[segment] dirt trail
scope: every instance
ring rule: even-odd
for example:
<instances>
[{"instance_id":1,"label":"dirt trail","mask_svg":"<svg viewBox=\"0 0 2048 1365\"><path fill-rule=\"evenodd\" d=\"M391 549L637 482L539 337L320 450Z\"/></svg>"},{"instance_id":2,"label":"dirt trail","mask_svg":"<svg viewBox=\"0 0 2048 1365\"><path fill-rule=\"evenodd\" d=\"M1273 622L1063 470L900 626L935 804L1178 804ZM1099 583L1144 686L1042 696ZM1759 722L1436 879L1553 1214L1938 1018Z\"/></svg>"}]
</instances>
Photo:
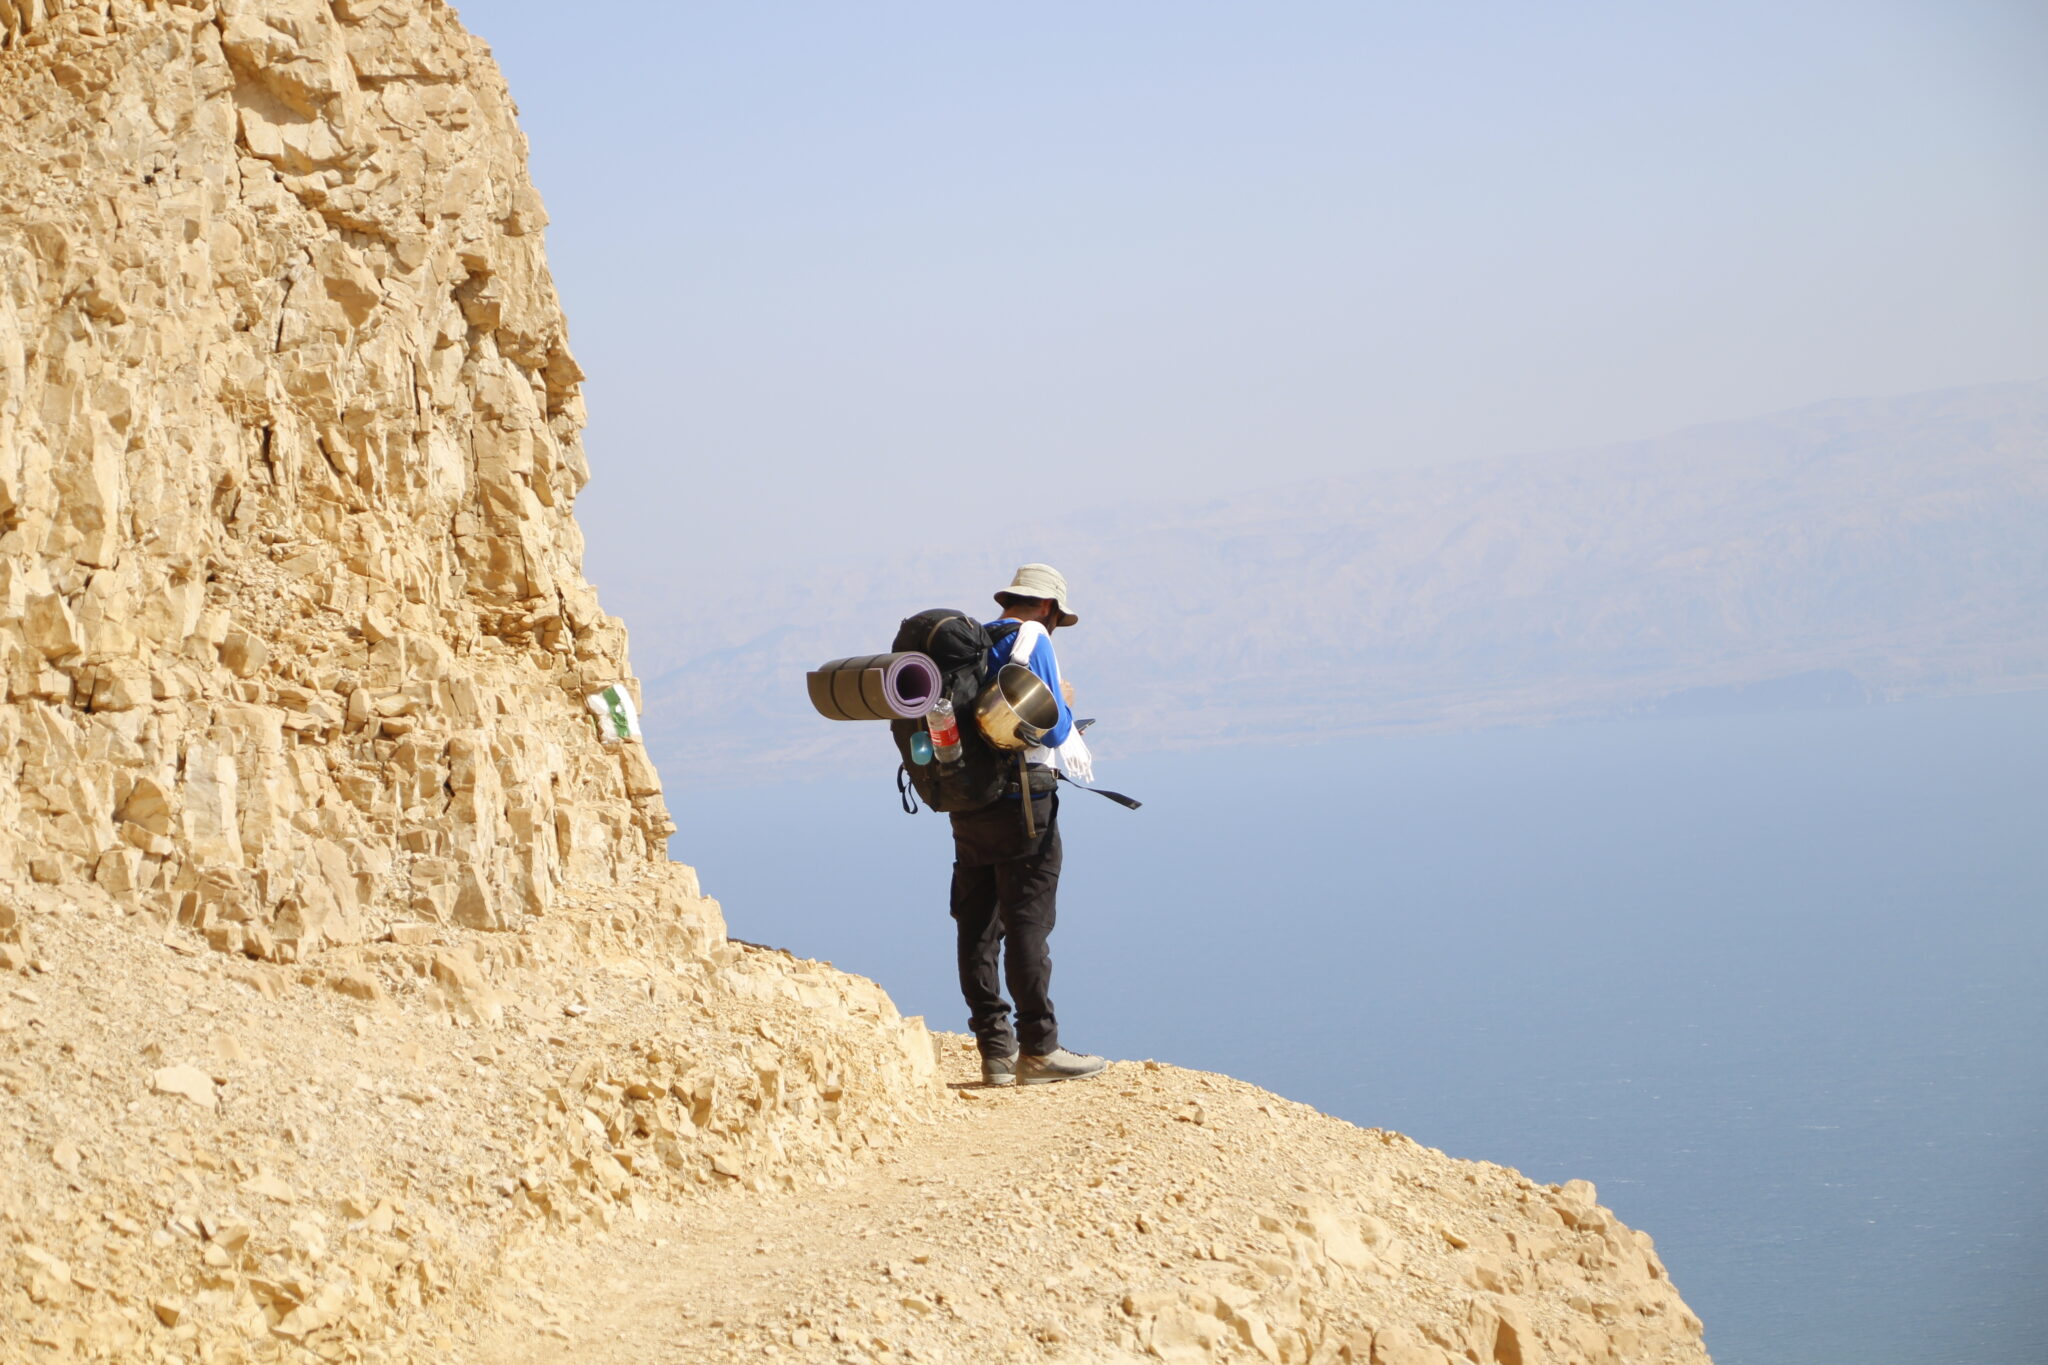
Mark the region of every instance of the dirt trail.
<instances>
[{"instance_id":1,"label":"dirt trail","mask_svg":"<svg viewBox=\"0 0 2048 1365\"><path fill-rule=\"evenodd\" d=\"M1043 1232L1011 1231L1008 1219L1028 1209L1032 1224L1085 1211L1083 1192L1108 1168L1117 1132L1145 1110L1157 1122L1189 1076L1127 1063L1090 1082L995 1091L973 1084L971 1062L949 1048L950 1080L964 1101L922 1134L913 1148L862 1168L839 1186L753 1200L727 1200L620 1228L569 1261L552 1261L540 1283L515 1296L527 1320L485 1337L476 1358L510 1363L704 1361L777 1353L797 1359L866 1359L886 1348L906 1359L992 1359L1008 1354L1034 1357L1071 1331L1070 1303L1056 1288L1068 1276L1089 1301L1106 1298L1106 1285L1055 1254ZM933 1318L945 1321L943 1345L928 1341ZM1026 1303L1050 1295L1044 1312Z\"/></svg>"},{"instance_id":2,"label":"dirt trail","mask_svg":"<svg viewBox=\"0 0 2048 1365\"><path fill-rule=\"evenodd\" d=\"M477 1340L472 1359L518 1365L717 1361L777 1357L804 1361L1244 1360L1446 1365L1453 1361L1704 1361L1693 1321L1633 1234L1606 1219L1583 1186L1551 1191L1496 1166L1453 1161L1395 1134L1358 1129L1229 1078L1127 1061L1091 1081L997 1091L979 1088L966 1040L946 1036L942 1066L961 1101L893 1154L832 1186L656 1213L568 1254L555 1244L516 1262L500 1322ZM1614 1253L1625 1247L1647 1273L1630 1274ZM1524 1228L1498 1213L1504 1207L1527 1213Z\"/></svg>"}]
</instances>

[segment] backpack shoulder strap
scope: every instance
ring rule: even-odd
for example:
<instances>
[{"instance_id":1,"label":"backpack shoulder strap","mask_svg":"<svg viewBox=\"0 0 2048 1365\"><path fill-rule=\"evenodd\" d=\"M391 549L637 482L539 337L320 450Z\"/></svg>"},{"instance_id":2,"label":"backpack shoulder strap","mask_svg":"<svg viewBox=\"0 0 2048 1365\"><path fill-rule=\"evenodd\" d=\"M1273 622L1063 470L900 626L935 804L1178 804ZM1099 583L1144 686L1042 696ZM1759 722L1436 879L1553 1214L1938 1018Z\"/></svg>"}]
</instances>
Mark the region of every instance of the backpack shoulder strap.
<instances>
[{"instance_id":1,"label":"backpack shoulder strap","mask_svg":"<svg viewBox=\"0 0 2048 1365\"><path fill-rule=\"evenodd\" d=\"M999 653L1003 662L1011 662L1015 638L1021 627L1020 623L1012 621L999 623L988 629L990 641L990 655ZM983 671L986 676L988 666L984 655Z\"/></svg>"}]
</instances>

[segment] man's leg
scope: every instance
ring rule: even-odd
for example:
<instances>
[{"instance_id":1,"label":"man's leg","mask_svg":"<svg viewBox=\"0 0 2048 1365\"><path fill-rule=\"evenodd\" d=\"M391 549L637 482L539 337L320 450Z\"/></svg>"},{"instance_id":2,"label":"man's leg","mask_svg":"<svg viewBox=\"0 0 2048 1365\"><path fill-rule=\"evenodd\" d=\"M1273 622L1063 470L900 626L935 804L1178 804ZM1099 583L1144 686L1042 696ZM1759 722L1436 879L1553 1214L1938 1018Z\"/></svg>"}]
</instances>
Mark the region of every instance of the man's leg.
<instances>
[{"instance_id":1,"label":"man's leg","mask_svg":"<svg viewBox=\"0 0 2048 1365\"><path fill-rule=\"evenodd\" d=\"M965 866L955 862L951 890L951 913L957 925L957 962L961 991L970 1011L970 1025L984 1057L1007 1057L1018 1049L1009 1021L1009 1007L999 988L998 958L1002 941L998 897L998 875L996 866Z\"/></svg>"},{"instance_id":2,"label":"man's leg","mask_svg":"<svg viewBox=\"0 0 2048 1365\"><path fill-rule=\"evenodd\" d=\"M1040 1056L1052 1054L1059 1047L1057 1022L1049 992L1051 969L1048 939L1055 925L1057 889L1063 854L1057 824L1047 831L1038 854L997 864L994 868L1004 950L1005 974L1017 1014L1016 1031L1022 1054ZM1049 801L1043 807L1046 819L1052 819Z\"/></svg>"}]
</instances>

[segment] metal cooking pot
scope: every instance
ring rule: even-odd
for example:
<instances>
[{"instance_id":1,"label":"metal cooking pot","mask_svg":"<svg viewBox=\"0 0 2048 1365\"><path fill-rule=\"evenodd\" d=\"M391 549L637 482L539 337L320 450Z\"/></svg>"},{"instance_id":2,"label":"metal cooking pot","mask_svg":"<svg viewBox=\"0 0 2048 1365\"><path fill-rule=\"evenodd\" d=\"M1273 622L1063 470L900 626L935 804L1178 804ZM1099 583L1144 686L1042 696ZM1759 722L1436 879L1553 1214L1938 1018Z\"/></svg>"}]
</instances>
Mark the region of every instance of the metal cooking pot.
<instances>
[{"instance_id":1,"label":"metal cooking pot","mask_svg":"<svg viewBox=\"0 0 2048 1365\"><path fill-rule=\"evenodd\" d=\"M1019 725L1027 725L1039 731L1048 730L1058 723L1058 703L1047 685L1027 667L1017 664L1005 664L977 698L974 710L977 723L990 744L1002 750L1019 751L1032 747L1032 743L1018 735Z\"/></svg>"}]
</instances>

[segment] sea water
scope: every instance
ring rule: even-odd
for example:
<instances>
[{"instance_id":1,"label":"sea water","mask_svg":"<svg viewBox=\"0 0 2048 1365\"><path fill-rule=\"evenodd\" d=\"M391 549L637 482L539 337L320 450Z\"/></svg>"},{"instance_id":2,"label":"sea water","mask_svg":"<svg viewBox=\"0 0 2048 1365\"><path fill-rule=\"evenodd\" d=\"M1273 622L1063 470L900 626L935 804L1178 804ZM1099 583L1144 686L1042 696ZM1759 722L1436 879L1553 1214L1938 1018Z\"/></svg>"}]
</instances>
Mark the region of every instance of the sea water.
<instances>
[{"instance_id":1,"label":"sea water","mask_svg":"<svg viewBox=\"0 0 2048 1365\"><path fill-rule=\"evenodd\" d=\"M1364 1126L1392 1128L1454 1155L1506 1163L1543 1182L1587 1177L1626 1222L1649 1231L1723 1365L2028 1365L2040 1359L2038 1318L2048 1280L2048 693L1779 714L1625 721L1115 759L1106 717L1098 777L1146 802L1136 813L1085 794L1067 794L1054 990L1066 1046L1228 1072ZM736 935L871 976L936 1027L963 1029L946 907L950 849L943 817L899 813L889 741L878 733L874 771L843 781L695 791L678 763L666 763L678 858L696 864Z\"/></svg>"}]
</instances>

